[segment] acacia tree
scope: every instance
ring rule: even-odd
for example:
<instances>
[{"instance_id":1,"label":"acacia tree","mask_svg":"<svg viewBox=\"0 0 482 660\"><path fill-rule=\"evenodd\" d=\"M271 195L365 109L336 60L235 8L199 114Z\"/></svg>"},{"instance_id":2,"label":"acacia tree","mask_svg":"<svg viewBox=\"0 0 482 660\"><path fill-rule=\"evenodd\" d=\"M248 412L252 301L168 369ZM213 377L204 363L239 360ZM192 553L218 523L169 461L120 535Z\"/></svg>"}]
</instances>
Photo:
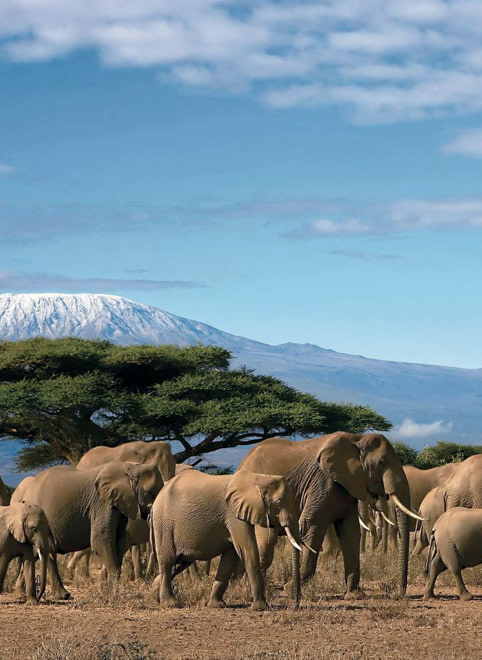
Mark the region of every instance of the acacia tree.
<instances>
[{"instance_id":1,"label":"acacia tree","mask_svg":"<svg viewBox=\"0 0 482 660\"><path fill-rule=\"evenodd\" d=\"M126 441L159 439L172 442L177 462L225 448L253 444L278 434L306 436L338 430L358 432L371 428L386 430L392 426L386 419L369 408L357 405L320 402L315 396L297 391L276 378L257 374L246 368L230 369L231 354L226 349L210 346L179 347L170 345L156 346L118 346L106 341L86 340L72 338L52 340L37 338L25 341L0 343L0 436L20 440L23 445L16 458L18 470L25 471L65 462L75 464L86 451L97 445L114 446Z\"/></svg>"}]
</instances>

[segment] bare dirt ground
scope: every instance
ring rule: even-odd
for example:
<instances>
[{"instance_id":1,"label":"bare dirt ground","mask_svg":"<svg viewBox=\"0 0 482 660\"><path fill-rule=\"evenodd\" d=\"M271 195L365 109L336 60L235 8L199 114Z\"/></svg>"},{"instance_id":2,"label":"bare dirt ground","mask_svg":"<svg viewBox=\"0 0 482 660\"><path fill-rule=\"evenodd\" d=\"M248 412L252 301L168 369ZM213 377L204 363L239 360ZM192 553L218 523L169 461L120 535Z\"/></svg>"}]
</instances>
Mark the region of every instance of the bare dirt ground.
<instances>
[{"instance_id":1,"label":"bare dirt ground","mask_svg":"<svg viewBox=\"0 0 482 660\"><path fill-rule=\"evenodd\" d=\"M243 580L230 586L226 598L230 606L223 610L209 610L204 606L213 577L196 578L185 575L178 577L178 597L185 606L175 610L163 610L150 598L147 584L124 581L117 589L108 593L97 581L79 577L65 583L74 595L71 601L60 603L43 602L35 608L20 604L11 593L3 593L0 608L0 660L152 660L166 658L189 660L222 659L284 659L363 660L367 659L482 660L482 567L465 571L466 583L476 598L465 604L456 598L452 579L447 573L439 577L436 592L442 596L436 601L423 602L423 557L411 561L408 599L395 600L395 557L376 554L364 556L362 567L363 585L368 597L362 601L344 601L341 559L323 560L316 576L304 589L304 599L299 610L292 609L292 603L280 587L287 574L287 564L279 559L267 580L268 611L259 613L249 611L249 590Z\"/></svg>"}]
</instances>

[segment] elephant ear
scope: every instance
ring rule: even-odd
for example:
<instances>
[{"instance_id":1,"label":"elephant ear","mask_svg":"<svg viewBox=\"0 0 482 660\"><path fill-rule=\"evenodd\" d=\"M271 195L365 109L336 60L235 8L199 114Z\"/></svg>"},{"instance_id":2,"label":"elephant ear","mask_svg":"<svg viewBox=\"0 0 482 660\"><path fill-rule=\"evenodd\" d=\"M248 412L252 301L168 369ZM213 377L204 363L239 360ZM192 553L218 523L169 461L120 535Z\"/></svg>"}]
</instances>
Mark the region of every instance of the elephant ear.
<instances>
[{"instance_id":1,"label":"elephant ear","mask_svg":"<svg viewBox=\"0 0 482 660\"><path fill-rule=\"evenodd\" d=\"M362 501L366 499L368 495L367 480L360 458L360 452L358 448L352 441L345 436L341 435L329 438L319 451L317 458L320 464L321 469L334 481L342 486L355 498Z\"/></svg>"},{"instance_id":2,"label":"elephant ear","mask_svg":"<svg viewBox=\"0 0 482 660\"><path fill-rule=\"evenodd\" d=\"M22 543L27 543L27 539L24 528L24 507L13 504L8 507L5 515L6 523L9 532L10 532L17 542Z\"/></svg>"},{"instance_id":3,"label":"elephant ear","mask_svg":"<svg viewBox=\"0 0 482 660\"><path fill-rule=\"evenodd\" d=\"M225 497L226 501L233 507L236 517L253 525L259 525L265 527L269 527L269 504L267 498L267 485L263 477L269 476L241 470L235 473L227 485Z\"/></svg>"},{"instance_id":4,"label":"elephant ear","mask_svg":"<svg viewBox=\"0 0 482 660\"><path fill-rule=\"evenodd\" d=\"M123 463L113 461L102 468L97 475L95 482L96 489L101 499L115 508L128 518L136 519L140 517L140 513L138 501L135 490L135 479L131 476Z\"/></svg>"}]
</instances>

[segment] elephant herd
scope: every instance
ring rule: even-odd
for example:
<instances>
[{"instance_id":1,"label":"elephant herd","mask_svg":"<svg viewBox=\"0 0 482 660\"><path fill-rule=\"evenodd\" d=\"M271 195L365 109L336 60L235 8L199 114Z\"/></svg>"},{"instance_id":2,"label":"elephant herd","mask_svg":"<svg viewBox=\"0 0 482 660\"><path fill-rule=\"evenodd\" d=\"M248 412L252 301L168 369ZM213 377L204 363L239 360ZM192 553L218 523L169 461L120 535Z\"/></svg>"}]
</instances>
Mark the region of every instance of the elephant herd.
<instances>
[{"instance_id":1,"label":"elephant herd","mask_svg":"<svg viewBox=\"0 0 482 660\"><path fill-rule=\"evenodd\" d=\"M326 534L330 529L339 546L344 563L345 600L365 597L360 585L360 528L370 526L371 511L390 523L392 541L398 548L398 592L403 597L407 588L410 530L415 532L415 555L428 546L426 598L433 597L436 577L447 568L454 574L460 598L471 598L462 580L461 569L482 562L482 454L462 462L428 470L403 467L391 443L380 433L355 434L340 432L301 441L273 438L256 445L244 458L234 475L208 475L186 465L177 466L167 442L129 442L114 448L96 447L85 454L76 467L55 466L23 481L14 492L10 505L3 499L0 479L0 593L10 560L21 557L21 570L16 584L30 605L42 598L48 580L52 600L69 598L57 565L57 554L73 553L74 560L89 551L98 556L103 566L101 574L107 582L119 579L125 549L149 542L159 571L151 591L164 608L178 605L172 587L173 578L197 561L220 558L207 606L224 607L223 597L231 576L246 572L251 591L253 610L266 608L264 574L272 562L277 538L286 536L292 547L292 576L285 587L299 603L302 584L313 576ZM38 589L35 580L35 560L41 565Z\"/></svg>"}]
</instances>

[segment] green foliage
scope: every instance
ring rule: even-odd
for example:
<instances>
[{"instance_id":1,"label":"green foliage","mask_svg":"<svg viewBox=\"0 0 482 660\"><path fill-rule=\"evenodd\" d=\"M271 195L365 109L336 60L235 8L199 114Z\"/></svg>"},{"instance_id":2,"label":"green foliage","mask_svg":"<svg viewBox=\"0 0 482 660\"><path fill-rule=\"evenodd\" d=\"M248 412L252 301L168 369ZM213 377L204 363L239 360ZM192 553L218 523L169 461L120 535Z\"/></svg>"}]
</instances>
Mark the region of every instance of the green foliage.
<instances>
[{"instance_id":1,"label":"green foliage","mask_svg":"<svg viewBox=\"0 0 482 660\"><path fill-rule=\"evenodd\" d=\"M66 462L76 463L87 450L98 445L114 446L122 442L142 439L171 441L178 450L176 457L179 462L223 448L253 444L278 434L305 436L339 430L358 432L371 428L386 430L392 427L387 420L370 409L359 405L326 403L309 394L301 393L274 377L259 375L246 368L229 369L230 352L220 347L134 346L117 346L108 342L69 338L56 340L39 339L0 343L0 435L20 439L24 444L17 458L17 469L24 471Z\"/></svg>"},{"instance_id":2,"label":"green foliage","mask_svg":"<svg viewBox=\"0 0 482 660\"><path fill-rule=\"evenodd\" d=\"M448 463L455 462L460 462L473 455L482 453L482 446L467 445L463 445L450 442L439 441L436 445L424 447L417 457L416 466L422 469L427 469Z\"/></svg>"},{"instance_id":3,"label":"green foliage","mask_svg":"<svg viewBox=\"0 0 482 660\"><path fill-rule=\"evenodd\" d=\"M400 458L403 465L411 465L423 469L428 469L448 463L456 462L460 462L473 455L482 453L482 446L455 444L457 443L440 441L431 446L425 446L422 451L418 451L401 442L391 442L394 448Z\"/></svg>"},{"instance_id":4,"label":"green foliage","mask_svg":"<svg viewBox=\"0 0 482 660\"><path fill-rule=\"evenodd\" d=\"M419 452L416 450L401 442L393 442L391 443L395 450L401 461L402 465L416 465Z\"/></svg>"}]
</instances>

